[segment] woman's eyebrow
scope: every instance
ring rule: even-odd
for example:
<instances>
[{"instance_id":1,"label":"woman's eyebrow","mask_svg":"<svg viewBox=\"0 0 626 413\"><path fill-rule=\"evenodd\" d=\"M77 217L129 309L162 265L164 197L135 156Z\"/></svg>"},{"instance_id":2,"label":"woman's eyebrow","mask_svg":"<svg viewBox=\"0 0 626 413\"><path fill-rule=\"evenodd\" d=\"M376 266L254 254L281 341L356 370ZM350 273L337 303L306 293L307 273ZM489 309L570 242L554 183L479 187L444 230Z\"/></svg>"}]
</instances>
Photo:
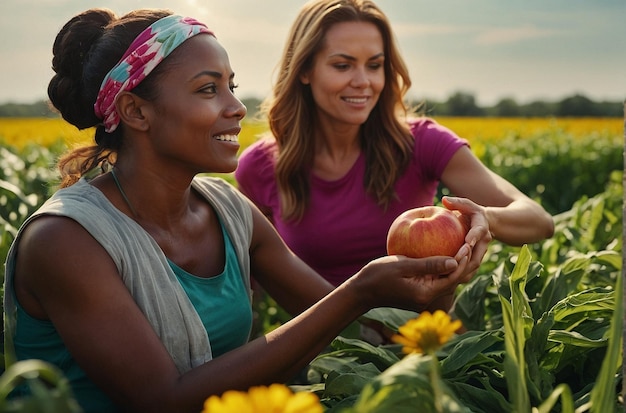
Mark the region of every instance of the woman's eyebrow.
<instances>
[{"instance_id":1,"label":"woman's eyebrow","mask_svg":"<svg viewBox=\"0 0 626 413\"><path fill-rule=\"evenodd\" d=\"M356 57L349 55L341 53L338 53L333 55L329 56L331 57L341 57L347 60L352 60L350 61L357 60ZM384 57L384 53L382 52L381 52L369 58L368 60L375 60L379 58Z\"/></svg>"},{"instance_id":2,"label":"woman's eyebrow","mask_svg":"<svg viewBox=\"0 0 626 413\"><path fill-rule=\"evenodd\" d=\"M195 75L192 79L194 79L198 78L202 76L208 76L216 78L221 79L223 76L221 72L208 70L203 70Z\"/></svg>"},{"instance_id":3,"label":"woman's eyebrow","mask_svg":"<svg viewBox=\"0 0 626 413\"><path fill-rule=\"evenodd\" d=\"M221 72L209 70L204 70L193 76L192 80L203 76L208 76L220 79L224 76ZM235 77L235 73L233 72L229 75L229 79L233 79Z\"/></svg>"}]
</instances>

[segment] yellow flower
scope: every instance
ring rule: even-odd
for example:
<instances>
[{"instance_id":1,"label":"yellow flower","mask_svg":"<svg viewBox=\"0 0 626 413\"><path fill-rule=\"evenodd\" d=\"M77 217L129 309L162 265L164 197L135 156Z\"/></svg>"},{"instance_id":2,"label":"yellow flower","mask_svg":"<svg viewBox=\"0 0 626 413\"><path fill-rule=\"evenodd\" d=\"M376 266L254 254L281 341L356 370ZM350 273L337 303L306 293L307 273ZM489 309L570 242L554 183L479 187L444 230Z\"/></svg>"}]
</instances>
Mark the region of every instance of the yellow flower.
<instances>
[{"instance_id":1,"label":"yellow flower","mask_svg":"<svg viewBox=\"0 0 626 413\"><path fill-rule=\"evenodd\" d=\"M217 396L211 396L205 402L203 411L200 413L322 413L323 409L316 394L305 392L301 392L293 393L287 386L280 384L273 384L268 387L264 386L251 387L248 392L236 391L227 391L221 397Z\"/></svg>"},{"instance_id":2,"label":"yellow flower","mask_svg":"<svg viewBox=\"0 0 626 413\"><path fill-rule=\"evenodd\" d=\"M410 320L398 329L399 334L392 336L392 340L397 343L403 345L403 351L405 354L416 353L423 353L432 354L452 337L461 324L459 320L452 321L449 315L445 312L441 310L437 310L432 314L426 311L421 313L417 318Z\"/></svg>"}]
</instances>

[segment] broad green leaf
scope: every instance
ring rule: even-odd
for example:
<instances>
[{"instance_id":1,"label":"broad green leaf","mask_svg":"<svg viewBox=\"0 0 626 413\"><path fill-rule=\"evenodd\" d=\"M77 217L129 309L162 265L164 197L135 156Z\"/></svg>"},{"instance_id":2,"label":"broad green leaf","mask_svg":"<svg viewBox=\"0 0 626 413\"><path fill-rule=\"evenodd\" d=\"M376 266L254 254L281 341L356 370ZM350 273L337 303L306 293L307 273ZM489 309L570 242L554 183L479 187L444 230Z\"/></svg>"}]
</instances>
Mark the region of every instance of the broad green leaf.
<instances>
[{"instance_id":1,"label":"broad green leaf","mask_svg":"<svg viewBox=\"0 0 626 413\"><path fill-rule=\"evenodd\" d=\"M506 400L502 393L492 388L487 380L480 380L478 381L486 386L484 388L471 385L466 382L453 382L448 384L458 396L459 400L461 401L475 413L513 412L511 403Z\"/></svg>"},{"instance_id":2,"label":"broad green leaf","mask_svg":"<svg viewBox=\"0 0 626 413\"><path fill-rule=\"evenodd\" d=\"M419 355L409 355L383 373L367 385L351 411L355 413L378 413L393 412L406 413L419 411L428 412L434 412L434 403L429 374L430 358Z\"/></svg>"},{"instance_id":3,"label":"broad green leaf","mask_svg":"<svg viewBox=\"0 0 626 413\"><path fill-rule=\"evenodd\" d=\"M362 365L352 365L350 369L343 369L331 372L328 376L323 397L347 396L360 393L364 386L374 378L380 374L380 371L373 365L369 363Z\"/></svg>"},{"instance_id":4,"label":"broad green leaf","mask_svg":"<svg viewBox=\"0 0 626 413\"><path fill-rule=\"evenodd\" d=\"M623 337L622 333L623 321L623 277L617 277L614 295L615 307L611 323L611 330L607 352L603 361L600 373L597 378L596 383L591 393L592 413L603 413L616 411L615 376L618 372L623 361L620 359L623 357L622 350Z\"/></svg>"},{"instance_id":5,"label":"broad green leaf","mask_svg":"<svg viewBox=\"0 0 626 413\"><path fill-rule=\"evenodd\" d=\"M361 318L378 322L382 324L393 331L397 332L399 327L405 324L409 320L418 317L419 313L412 311L405 310L387 307L381 307L379 308L375 308L364 314Z\"/></svg>"},{"instance_id":6,"label":"broad green leaf","mask_svg":"<svg viewBox=\"0 0 626 413\"><path fill-rule=\"evenodd\" d=\"M584 268L575 271L564 273L560 267L552 276L548 277L535 308L537 312L545 312L552 308L555 304L570 295L579 291L578 285L585 274Z\"/></svg>"},{"instance_id":7,"label":"broad green leaf","mask_svg":"<svg viewBox=\"0 0 626 413\"><path fill-rule=\"evenodd\" d=\"M614 270L618 271L622 270L623 258L622 254L614 251L603 250L605 251L600 251L595 254L595 256L599 262L604 263L602 264L610 265ZM615 288L619 291L619 289Z\"/></svg>"},{"instance_id":8,"label":"broad green leaf","mask_svg":"<svg viewBox=\"0 0 626 413\"><path fill-rule=\"evenodd\" d=\"M612 270L621 270L622 264L621 254L615 251L603 250L605 251L593 251L585 253L578 253L574 256L568 259L561 267L562 272L566 274L581 270L583 271L588 270L592 263L598 263L610 266Z\"/></svg>"},{"instance_id":9,"label":"broad green leaf","mask_svg":"<svg viewBox=\"0 0 626 413\"><path fill-rule=\"evenodd\" d=\"M596 317L600 312L613 315L615 302L613 290L604 288L592 288L569 296L559 302L550 310L554 315L555 322L562 321L567 318L576 315L583 318L587 318L590 313L595 313Z\"/></svg>"},{"instance_id":10,"label":"broad green leaf","mask_svg":"<svg viewBox=\"0 0 626 413\"><path fill-rule=\"evenodd\" d=\"M324 354L319 356L310 363L310 368L322 375L325 375L331 372L336 370L340 370L347 366L347 368L355 368L362 363L357 362L356 358L350 358L338 356L333 356L329 354Z\"/></svg>"},{"instance_id":11,"label":"broad green leaf","mask_svg":"<svg viewBox=\"0 0 626 413\"><path fill-rule=\"evenodd\" d=\"M451 372L459 369L468 364L469 362L488 348L499 342L502 342L502 338L498 332L489 331L476 335L469 335L457 343L446 358L441 361L441 371L444 376Z\"/></svg>"},{"instance_id":12,"label":"broad green leaf","mask_svg":"<svg viewBox=\"0 0 626 413\"><path fill-rule=\"evenodd\" d=\"M362 340L356 339L352 339L339 336L330 344L334 350L322 356L327 356L356 358L363 363L370 362L374 364L382 371L400 360L393 352L382 346L374 346Z\"/></svg>"},{"instance_id":13,"label":"broad green leaf","mask_svg":"<svg viewBox=\"0 0 626 413\"><path fill-rule=\"evenodd\" d=\"M430 378L430 369L432 361L430 356L416 355L409 355L384 372L365 387L361 395L350 412L359 413L381 413L396 412L400 413L435 412L432 386ZM452 391L443 382L438 381L443 391L442 403L444 412L472 413L466 407L459 403Z\"/></svg>"},{"instance_id":14,"label":"broad green leaf","mask_svg":"<svg viewBox=\"0 0 626 413\"><path fill-rule=\"evenodd\" d=\"M588 348L593 348L604 347L607 343L607 339L596 339L596 340L588 338L579 333L574 331L555 330L550 332L548 338L550 341L573 346Z\"/></svg>"},{"instance_id":15,"label":"broad green leaf","mask_svg":"<svg viewBox=\"0 0 626 413\"><path fill-rule=\"evenodd\" d=\"M471 330L483 330L485 327L485 307L476 303L483 303L487 292L487 286L493 283L492 277L486 275L478 275L460 291L456 299L454 307L454 311L457 316L462 322L464 327Z\"/></svg>"},{"instance_id":16,"label":"broad green leaf","mask_svg":"<svg viewBox=\"0 0 626 413\"><path fill-rule=\"evenodd\" d=\"M603 218L603 214L605 207L605 202L604 198L596 198L593 207L588 210L588 219L586 227L586 230L583 235L584 236L584 240L592 244L598 227L601 223Z\"/></svg>"}]
</instances>

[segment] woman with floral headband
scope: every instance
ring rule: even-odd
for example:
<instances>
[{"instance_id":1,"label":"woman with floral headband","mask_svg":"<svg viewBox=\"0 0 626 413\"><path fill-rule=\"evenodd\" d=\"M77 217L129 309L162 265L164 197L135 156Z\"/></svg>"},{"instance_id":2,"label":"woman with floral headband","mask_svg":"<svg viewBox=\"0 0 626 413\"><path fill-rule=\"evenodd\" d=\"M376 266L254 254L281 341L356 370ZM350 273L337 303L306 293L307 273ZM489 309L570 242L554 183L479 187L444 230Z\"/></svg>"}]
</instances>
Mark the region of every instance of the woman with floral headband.
<instances>
[{"instance_id":1,"label":"woman with floral headband","mask_svg":"<svg viewBox=\"0 0 626 413\"><path fill-rule=\"evenodd\" d=\"M516 245L542 240L553 233L552 217L538 204L526 196L511 184L485 167L471 152L467 142L433 120L426 118L408 120L404 97L411 85L407 69L399 52L387 16L370 0L311 0L302 7L290 31L277 72L273 93L261 106L269 122L270 135L248 147L242 154L235 174L239 188L267 215L290 248L330 282L337 286L344 282L354 270L372 259L385 255L387 231L395 218L405 210L432 204L440 181L456 196L442 199L445 206L472 215L481 215L488 222L490 233L476 241L469 267L477 270L492 236L503 242ZM451 295L433 306L450 308L453 299Z\"/></svg>"},{"instance_id":2,"label":"woman with floral headband","mask_svg":"<svg viewBox=\"0 0 626 413\"><path fill-rule=\"evenodd\" d=\"M69 380L73 392L85 412L134 411L199 412L205 399L229 389L246 390L251 386L288 380L322 350L343 328L372 307L387 306L421 310L433 300L447 294L468 277L469 246L463 247L457 256L416 259L389 256L367 264L336 290L288 249L262 213L232 186L220 179L197 175L209 172L231 172L237 167L238 135L246 109L234 95L234 76L226 52L203 23L161 10L137 10L119 18L107 9L91 9L72 18L59 32L53 47L55 75L48 86L49 98L65 119L81 129L96 126L95 145L76 149L59 159L62 187L22 225L7 257L4 298L7 359L41 359L57 365ZM282 306L294 314L294 319L263 337L249 341L252 321L250 273ZM468 242L485 237L486 222L477 214Z\"/></svg>"}]
</instances>

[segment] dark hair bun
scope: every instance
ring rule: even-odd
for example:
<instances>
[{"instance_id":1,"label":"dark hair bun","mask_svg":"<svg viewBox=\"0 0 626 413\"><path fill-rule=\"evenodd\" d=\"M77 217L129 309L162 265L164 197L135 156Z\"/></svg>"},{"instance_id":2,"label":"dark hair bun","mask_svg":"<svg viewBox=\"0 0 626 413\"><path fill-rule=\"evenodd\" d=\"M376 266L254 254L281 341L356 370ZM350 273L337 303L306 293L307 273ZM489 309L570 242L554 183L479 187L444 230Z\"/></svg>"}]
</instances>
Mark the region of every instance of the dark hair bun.
<instances>
[{"instance_id":1,"label":"dark hair bun","mask_svg":"<svg viewBox=\"0 0 626 413\"><path fill-rule=\"evenodd\" d=\"M91 9L75 16L65 24L56 37L53 47L53 54L52 67L56 74L51 80L48 87L48 95L53 105L58 109L65 120L82 130L100 123L93 112L93 102L89 102L84 92L83 71L83 66L91 47L102 35L106 26L118 17L109 9Z\"/></svg>"}]
</instances>

